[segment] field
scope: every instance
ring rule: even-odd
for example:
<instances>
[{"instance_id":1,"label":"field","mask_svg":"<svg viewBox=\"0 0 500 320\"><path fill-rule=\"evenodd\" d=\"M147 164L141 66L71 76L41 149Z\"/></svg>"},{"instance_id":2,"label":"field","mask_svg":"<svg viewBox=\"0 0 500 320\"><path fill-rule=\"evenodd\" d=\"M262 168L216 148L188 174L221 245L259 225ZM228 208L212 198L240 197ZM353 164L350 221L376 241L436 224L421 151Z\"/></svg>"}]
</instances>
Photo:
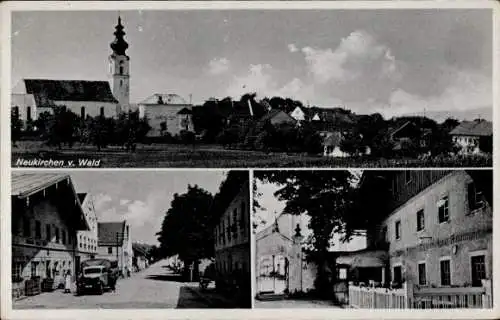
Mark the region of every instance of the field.
<instances>
[{"instance_id":1,"label":"field","mask_svg":"<svg viewBox=\"0 0 500 320\"><path fill-rule=\"evenodd\" d=\"M176 145L138 145L136 152L129 152L117 147L110 147L99 151L93 146L77 145L72 148L64 148L60 150L47 147L35 142L24 141L12 148L11 162L13 167L38 166L32 164L23 166L18 160L62 160L63 164L56 167L89 167L92 162L88 161L84 164L78 162L84 160L95 160L93 166L112 168L117 167L170 168L236 168L313 167L331 168L342 167L366 167L370 168L387 167L492 167L491 157L487 159L479 158L443 159L439 160L435 159L424 160L412 159L384 159L362 158L331 158L319 156L302 154L268 153L256 151L225 149L217 145L198 145L194 146Z\"/></svg>"}]
</instances>

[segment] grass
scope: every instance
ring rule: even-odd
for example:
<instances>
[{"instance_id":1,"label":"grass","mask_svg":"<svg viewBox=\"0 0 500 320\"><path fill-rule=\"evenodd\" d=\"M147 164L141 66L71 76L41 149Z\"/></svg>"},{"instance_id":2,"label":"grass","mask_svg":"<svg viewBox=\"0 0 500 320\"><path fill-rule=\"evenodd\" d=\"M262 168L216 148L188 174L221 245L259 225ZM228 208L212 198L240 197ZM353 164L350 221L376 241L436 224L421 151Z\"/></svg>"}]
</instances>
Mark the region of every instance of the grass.
<instances>
[{"instance_id":1,"label":"grass","mask_svg":"<svg viewBox=\"0 0 500 320\"><path fill-rule=\"evenodd\" d=\"M29 160L33 159L72 160L76 162L80 159L88 159L101 160L100 167L187 168L245 168L249 167L262 168L285 167L321 167L325 168L350 167L378 168L383 167L492 167L491 158L431 159L426 160L412 159L380 159L358 158L334 158L302 154L268 153L258 151L236 150L227 150L217 145L198 145L194 147L182 145L138 145L137 150L132 153L117 147L110 147L99 151L93 146L76 144L72 149L66 147L61 150L45 146L39 142L31 141L21 141L17 146L12 148L12 166L17 167L16 163L18 158Z\"/></svg>"}]
</instances>

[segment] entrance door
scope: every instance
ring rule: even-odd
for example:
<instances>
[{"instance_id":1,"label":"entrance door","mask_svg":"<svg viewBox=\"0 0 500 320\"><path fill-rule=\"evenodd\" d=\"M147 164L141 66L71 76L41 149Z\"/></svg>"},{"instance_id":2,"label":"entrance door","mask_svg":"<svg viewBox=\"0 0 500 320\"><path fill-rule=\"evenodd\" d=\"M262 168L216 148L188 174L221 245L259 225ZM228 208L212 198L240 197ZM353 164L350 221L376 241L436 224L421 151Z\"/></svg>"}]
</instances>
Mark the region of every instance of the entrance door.
<instances>
[{"instance_id":1,"label":"entrance door","mask_svg":"<svg viewBox=\"0 0 500 320\"><path fill-rule=\"evenodd\" d=\"M260 257L259 261L258 278L258 289L259 293L268 293L281 294L285 292L288 287L288 260L286 257L279 255L269 255Z\"/></svg>"}]
</instances>

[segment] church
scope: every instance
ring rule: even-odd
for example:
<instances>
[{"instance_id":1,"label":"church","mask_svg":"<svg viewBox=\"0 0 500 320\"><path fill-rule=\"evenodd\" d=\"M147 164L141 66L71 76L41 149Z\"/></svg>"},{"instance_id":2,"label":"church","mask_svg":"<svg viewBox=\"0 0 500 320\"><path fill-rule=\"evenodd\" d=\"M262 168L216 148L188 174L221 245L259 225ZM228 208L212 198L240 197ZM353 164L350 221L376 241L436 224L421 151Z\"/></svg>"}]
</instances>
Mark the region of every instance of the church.
<instances>
[{"instance_id":1,"label":"church","mask_svg":"<svg viewBox=\"0 0 500 320\"><path fill-rule=\"evenodd\" d=\"M23 79L13 88L12 93L11 105L13 113L22 121L34 121L44 112L53 113L54 108L63 106L82 118L100 116L111 118L116 118L120 112L129 110L130 106L129 97L130 79L129 68L130 58L126 53L128 45L124 38L124 27L119 16L114 34L116 39L110 44L112 52L109 58L109 71L110 81L59 80L39 79Z\"/></svg>"}]
</instances>

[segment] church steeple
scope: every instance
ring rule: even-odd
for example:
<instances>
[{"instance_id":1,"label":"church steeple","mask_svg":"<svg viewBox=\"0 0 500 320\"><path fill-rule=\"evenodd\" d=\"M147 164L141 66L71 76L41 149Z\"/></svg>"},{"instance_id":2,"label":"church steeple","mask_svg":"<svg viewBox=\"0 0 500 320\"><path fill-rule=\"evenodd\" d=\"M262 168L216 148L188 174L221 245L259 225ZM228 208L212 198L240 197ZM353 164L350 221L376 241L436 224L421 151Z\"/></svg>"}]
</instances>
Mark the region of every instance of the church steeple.
<instances>
[{"instance_id":1,"label":"church steeple","mask_svg":"<svg viewBox=\"0 0 500 320\"><path fill-rule=\"evenodd\" d=\"M109 45L113 51L109 58L109 73L111 80L112 91L114 96L118 101L117 112L126 111L129 106L130 74L130 57L126 55L125 51L126 51L129 45L124 39L125 32L123 31L124 27L122 24L121 17L118 15L118 23L115 28L116 30L114 33L115 37L114 41Z\"/></svg>"},{"instance_id":2,"label":"church steeple","mask_svg":"<svg viewBox=\"0 0 500 320\"><path fill-rule=\"evenodd\" d=\"M122 17L118 16L118 23L115 27L115 31L114 33L115 37L114 41L110 44L111 49L112 49L114 54L119 55L126 55L125 52L128 47L128 43L124 40L125 31L124 33L124 27L121 22L121 18Z\"/></svg>"}]
</instances>

